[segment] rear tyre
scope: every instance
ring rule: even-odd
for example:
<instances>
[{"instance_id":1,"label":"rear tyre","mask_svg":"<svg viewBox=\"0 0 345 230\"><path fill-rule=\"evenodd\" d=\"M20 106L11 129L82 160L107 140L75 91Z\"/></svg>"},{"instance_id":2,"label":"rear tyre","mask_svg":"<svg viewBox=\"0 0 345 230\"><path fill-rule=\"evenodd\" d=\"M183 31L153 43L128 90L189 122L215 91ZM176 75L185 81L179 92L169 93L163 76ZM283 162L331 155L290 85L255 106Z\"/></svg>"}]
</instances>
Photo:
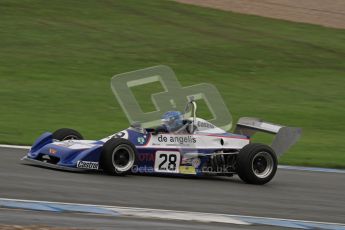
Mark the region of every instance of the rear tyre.
<instances>
[{"instance_id":1,"label":"rear tyre","mask_svg":"<svg viewBox=\"0 0 345 230\"><path fill-rule=\"evenodd\" d=\"M276 172L277 168L277 158L275 153L273 149L267 145L255 143L251 143L242 148L239 153L238 158L237 165L238 169L237 169L239 177L245 182L251 184L260 184L260 185L268 183L274 176Z\"/></svg>"},{"instance_id":2,"label":"rear tyre","mask_svg":"<svg viewBox=\"0 0 345 230\"><path fill-rule=\"evenodd\" d=\"M125 139L119 138L112 138L105 143L102 150L100 162L101 166L105 173L112 175L124 175L129 174L136 161L136 149L134 145L129 141Z\"/></svg>"},{"instance_id":3,"label":"rear tyre","mask_svg":"<svg viewBox=\"0 0 345 230\"><path fill-rule=\"evenodd\" d=\"M52 134L53 139L61 141L68 140L82 140L84 139L82 135L77 131L72 129L66 128L62 128L57 130Z\"/></svg>"}]
</instances>

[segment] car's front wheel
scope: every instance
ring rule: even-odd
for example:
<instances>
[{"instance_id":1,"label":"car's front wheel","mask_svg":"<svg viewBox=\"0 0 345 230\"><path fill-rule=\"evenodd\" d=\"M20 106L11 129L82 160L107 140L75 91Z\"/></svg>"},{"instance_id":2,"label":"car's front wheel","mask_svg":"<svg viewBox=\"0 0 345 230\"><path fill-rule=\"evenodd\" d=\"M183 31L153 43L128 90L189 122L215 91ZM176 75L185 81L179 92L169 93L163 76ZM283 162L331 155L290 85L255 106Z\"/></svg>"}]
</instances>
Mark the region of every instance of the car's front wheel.
<instances>
[{"instance_id":1,"label":"car's front wheel","mask_svg":"<svg viewBox=\"0 0 345 230\"><path fill-rule=\"evenodd\" d=\"M112 138L106 142L103 146L103 148L100 161L102 169L108 174L113 175L125 175L130 173L133 166L134 166L136 159L136 149L134 145L129 141L125 139L119 138Z\"/></svg>"},{"instance_id":2,"label":"car's front wheel","mask_svg":"<svg viewBox=\"0 0 345 230\"><path fill-rule=\"evenodd\" d=\"M269 182L274 176L276 172L277 168L277 158L275 153L273 149L267 145L255 143L251 143L242 148L238 156L237 167L238 174L241 179L247 183L254 184L264 184Z\"/></svg>"},{"instance_id":3,"label":"car's front wheel","mask_svg":"<svg viewBox=\"0 0 345 230\"><path fill-rule=\"evenodd\" d=\"M52 134L52 138L56 140L62 141L67 140L82 140L84 139L82 135L77 131L73 129L66 128L62 128L57 130Z\"/></svg>"}]
</instances>

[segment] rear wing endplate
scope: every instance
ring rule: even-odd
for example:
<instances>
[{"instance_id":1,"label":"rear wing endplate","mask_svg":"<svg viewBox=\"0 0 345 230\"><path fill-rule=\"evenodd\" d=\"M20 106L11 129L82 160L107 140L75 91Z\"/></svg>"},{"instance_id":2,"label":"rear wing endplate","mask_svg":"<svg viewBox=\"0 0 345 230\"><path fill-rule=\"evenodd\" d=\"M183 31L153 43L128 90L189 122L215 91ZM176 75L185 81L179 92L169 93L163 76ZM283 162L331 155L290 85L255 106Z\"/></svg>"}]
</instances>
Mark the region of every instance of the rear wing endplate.
<instances>
[{"instance_id":1,"label":"rear wing endplate","mask_svg":"<svg viewBox=\"0 0 345 230\"><path fill-rule=\"evenodd\" d=\"M271 145L272 148L279 157L284 153L299 140L302 132L302 128L292 127L288 127L272 123L266 122L258 118L242 117L238 121L236 125L234 133L248 136L249 137L253 136L257 131L275 134L275 137Z\"/></svg>"}]
</instances>

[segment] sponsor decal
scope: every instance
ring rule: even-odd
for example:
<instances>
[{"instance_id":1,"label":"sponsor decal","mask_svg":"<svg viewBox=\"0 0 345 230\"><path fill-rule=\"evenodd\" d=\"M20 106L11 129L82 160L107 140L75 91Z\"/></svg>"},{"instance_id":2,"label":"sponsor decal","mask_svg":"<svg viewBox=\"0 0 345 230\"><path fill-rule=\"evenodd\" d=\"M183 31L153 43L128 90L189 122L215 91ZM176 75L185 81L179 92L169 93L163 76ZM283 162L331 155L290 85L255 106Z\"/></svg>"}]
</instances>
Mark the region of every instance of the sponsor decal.
<instances>
[{"instance_id":1,"label":"sponsor decal","mask_svg":"<svg viewBox=\"0 0 345 230\"><path fill-rule=\"evenodd\" d=\"M98 162L84 161L78 161L77 164L77 168L90 169L98 170L99 166L99 163Z\"/></svg>"},{"instance_id":2,"label":"sponsor decal","mask_svg":"<svg viewBox=\"0 0 345 230\"><path fill-rule=\"evenodd\" d=\"M155 155L152 153L153 154L149 153L139 153L138 156L139 161L144 162L153 162L155 159Z\"/></svg>"},{"instance_id":3,"label":"sponsor decal","mask_svg":"<svg viewBox=\"0 0 345 230\"><path fill-rule=\"evenodd\" d=\"M218 166L214 167L210 166L206 167L208 166L203 166L200 171L204 173L235 173L234 169L232 167L226 166Z\"/></svg>"},{"instance_id":4,"label":"sponsor decal","mask_svg":"<svg viewBox=\"0 0 345 230\"><path fill-rule=\"evenodd\" d=\"M191 158L185 157L183 157L181 161L181 164L184 165L191 165L192 161L191 162Z\"/></svg>"},{"instance_id":5,"label":"sponsor decal","mask_svg":"<svg viewBox=\"0 0 345 230\"><path fill-rule=\"evenodd\" d=\"M216 127L210 123L206 122L198 121L197 124L198 127L210 128L211 129Z\"/></svg>"},{"instance_id":6,"label":"sponsor decal","mask_svg":"<svg viewBox=\"0 0 345 230\"><path fill-rule=\"evenodd\" d=\"M184 144L192 144L197 142L196 138L191 135L185 135L181 136L177 135L171 136L159 135L157 139L158 141L162 143L179 144L183 145Z\"/></svg>"},{"instance_id":7,"label":"sponsor decal","mask_svg":"<svg viewBox=\"0 0 345 230\"><path fill-rule=\"evenodd\" d=\"M195 175L196 173L196 171L194 167L192 166L180 166L179 169L180 173L183 174Z\"/></svg>"},{"instance_id":8,"label":"sponsor decal","mask_svg":"<svg viewBox=\"0 0 345 230\"><path fill-rule=\"evenodd\" d=\"M194 168L198 168L200 166L201 162L200 158L193 158L191 163Z\"/></svg>"},{"instance_id":9,"label":"sponsor decal","mask_svg":"<svg viewBox=\"0 0 345 230\"><path fill-rule=\"evenodd\" d=\"M152 173L154 172L154 168L150 166L141 166L139 167L138 165L135 165L131 168L131 172L134 173Z\"/></svg>"},{"instance_id":10,"label":"sponsor decal","mask_svg":"<svg viewBox=\"0 0 345 230\"><path fill-rule=\"evenodd\" d=\"M145 143L145 139L142 137L138 137L137 140L138 143L143 144Z\"/></svg>"},{"instance_id":11,"label":"sponsor decal","mask_svg":"<svg viewBox=\"0 0 345 230\"><path fill-rule=\"evenodd\" d=\"M49 151L50 154L56 154L57 152L57 150L50 148Z\"/></svg>"}]
</instances>

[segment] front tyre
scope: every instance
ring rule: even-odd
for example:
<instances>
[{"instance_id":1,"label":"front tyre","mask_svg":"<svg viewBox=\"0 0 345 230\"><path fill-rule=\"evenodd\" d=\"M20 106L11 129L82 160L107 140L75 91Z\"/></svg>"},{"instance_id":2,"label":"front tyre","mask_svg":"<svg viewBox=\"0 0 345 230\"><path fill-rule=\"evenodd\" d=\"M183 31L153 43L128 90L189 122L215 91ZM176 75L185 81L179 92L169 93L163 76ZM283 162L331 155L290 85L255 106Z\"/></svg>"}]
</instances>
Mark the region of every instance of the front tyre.
<instances>
[{"instance_id":1,"label":"front tyre","mask_svg":"<svg viewBox=\"0 0 345 230\"><path fill-rule=\"evenodd\" d=\"M119 138L112 138L106 142L103 146L103 150L102 150L100 162L103 169L105 173L112 175L125 175L130 173L133 166L136 160L136 149L134 145L129 141L125 139Z\"/></svg>"},{"instance_id":2,"label":"front tyre","mask_svg":"<svg viewBox=\"0 0 345 230\"><path fill-rule=\"evenodd\" d=\"M77 131L73 129L66 128L62 128L57 130L52 134L52 138L56 140L62 141L67 140L82 140L84 139L82 135Z\"/></svg>"},{"instance_id":3,"label":"front tyre","mask_svg":"<svg viewBox=\"0 0 345 230\"><path fill-rule=\"evenodd\" d=\"M260 184L260 185L268 183L274 176L276 172L277 168L277 158L275 153L273 149L267 145L255 143L251 143L242 148L238 156L237 166L238 168L238 174L241 179L247 183L252 184Z\"/></svg>"}]
</instances>

